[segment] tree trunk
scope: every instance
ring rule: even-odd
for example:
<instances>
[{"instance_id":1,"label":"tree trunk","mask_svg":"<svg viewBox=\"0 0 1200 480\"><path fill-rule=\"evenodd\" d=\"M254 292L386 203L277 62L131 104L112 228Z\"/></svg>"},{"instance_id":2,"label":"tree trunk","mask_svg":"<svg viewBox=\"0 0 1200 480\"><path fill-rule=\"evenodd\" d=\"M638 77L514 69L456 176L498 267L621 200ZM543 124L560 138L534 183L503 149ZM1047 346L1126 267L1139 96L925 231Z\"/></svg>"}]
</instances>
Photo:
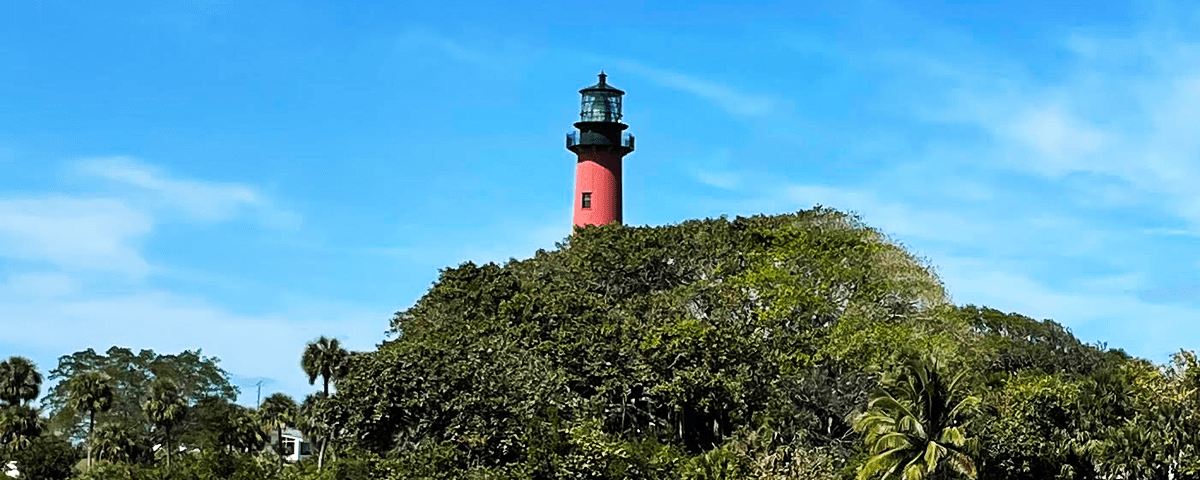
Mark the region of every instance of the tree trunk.
<instances>
[{"instance_id":1,"label":"tree trunk","mask_svg":"<svg viewBox=\"0 0 1200 480\"><path fill-rule=\"evenodd\" d=\"M323 377L323 389L325 397L326 398L328 398L329 394L329 378L327 377Z\"/></svg>"},{"instance_id":2,"label":"tree trunk","mask_svg":"<svg viewBox=\"0 0 1200 480\"><path fill-rule=\"evenodd\" d=\"M277 440L276 451L279 458L279 467L282 472L283 464L282 437L282 426L281 424L277 426Z\"/></svg>"},{"instance_id":3,"label":"tree trunk","mask_svg":"<svg viewBox=\"0 0 1200 480\"><path fill-rule=\"evenodd\" d=\"M171 431L170 427L166 427L165 443L167 450L167 469L169 473L171 469L171 458L172 454L171 447Z\"/></svg>"},{"instance_id":4,"label":"tree trunk","mask_svg":"<svg viewBox=\"0 0 1200 480\"><path fill-rule=\"evenodd\" d=\"M322 439L321 446L319 451L318 460L318 471L322 470L323 464L323 458L328 440L326 439Z\"/></svg>"},{"instance_id":5,"label":"tree trunk","mask_svg":"<svg viewBox=\"0 0 1200 480\"><path fill-rule=\"evenodd\" d=\"M95 412L91 411L89 417L89 423L87 453L88 456L87 467L89 471L92 466L92 454L93 440L94 420Z\"/></svg>"}]
</instances>

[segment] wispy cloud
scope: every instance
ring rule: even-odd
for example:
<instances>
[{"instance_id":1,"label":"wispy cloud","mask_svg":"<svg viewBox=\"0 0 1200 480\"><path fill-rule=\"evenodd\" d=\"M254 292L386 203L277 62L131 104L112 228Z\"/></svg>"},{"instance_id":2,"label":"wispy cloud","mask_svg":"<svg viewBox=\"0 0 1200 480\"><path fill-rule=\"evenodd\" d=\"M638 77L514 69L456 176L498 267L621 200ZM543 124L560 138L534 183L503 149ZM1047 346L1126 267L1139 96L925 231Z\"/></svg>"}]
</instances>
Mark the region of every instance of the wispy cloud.
<instances>
[{"instance_id":1,"label":"wispy cloud","mask_svg":"<svg viewBox=\"0 0 1200 480\"><path fill-rule=\"evenodd\" d=\"M432 53L485 70L494 74L512 72L515 66L522 64L527 60L530 51L528 47L509 41L493 42L468 42L422 27L410 27L399 35L397 44L402 51L424 53Z\"/></svg>"},{"instance_id":2,"label":"wispy cloud","mask_svg":"<svg viewBox=\"0 0 1200 480\"><path fill-rule=\"evenodd\" d=\"M273 199L252 185L181 178L151 164L123 157L71 162L69 171L83 175L72 180L79 195L0 197L0 257L19 262L0 262L0 331L5 331L6 345L30 352L43 352L41 368L48 371L55 356L92 347L102 350L114 345L168 352L199 348L222 359L224 368L241 376L258 376L280 379L273 387L294 395L306 390L297 362L305 341L336 331L350 348L369 349L382 336L390 313L387 308L374 309L299 296L288 296L267 285L253 285L264 303L279 296L285 306L268 313L242 313L202 298L156 287L158 281L168 277L175 283L188 275L175 273L169 259L147 260L143 244L178 222L220 223L249 218L274 226L295 226L299 216L277 207ZM293 352L297 361L278 362L279 352ZM221 279L226 285L236 279Z\"/></svg>"},{"instance_id":3,"label":"wispy cloud","mask_svg":"<svg viewBox=\"0 0 1200 480\"><path fill-rule=\"evenodd\" d=\"M41 300L65 297L78 293L81 287L80 282L71 276L59 273L37 272L33 273L23 273L12 275L3 286L4 291L18 298L32 298Z\"/></svg>"},{"instance_id":4,"label":"wispy cloud","mask_svg":"<svg viewBox=\"0 0 1200 480\"><path fill-rule=\"evenodd\" d=\"M1055 75L1029 75L1030 68L1010 61L988 62L983 52L970 59L941 59L938 68L919 62L909 65L907 73L922 86L920 92L913 90L895 91L894 95L911 98L928 115L925 119L975 128L988 135L989 142L978 145L972 162L1058 181L1076 175L1075 182L1094 183L1096 188L1076 189L1078 196L1095 197L1098 189L1110 206L1144 205L1186 222L1190 230L1200 232L1200 192L1194 187L1200 180L1200 137L1194 134L1200 126L1200 36L1188 36L1158 24L1146 24L1129 35L1107 38L1075 34L1064 40L1066 54ZM920 52L908 56L920 59Z\"/></svg>"},{"instance_id":5,"label":"wispy cloud","mask_svg":"<svg viewBox=\"0 0 1200 480\"><path fill-rule=\"evenodd\" d=\"M207 222L218 222L248 216L274 227L296 227L300 217L292 212L275 207L270 199L254 188L240 184L186 180L172 177L156 167L127 158L109 158L79 162L74 166L86 176L115 182L132 190L110 194L0 197L0 257L44 264L63 269L104 270L139 278L156 270L141 252L141 246L161 223L172 221L167 212L178 212L188 219Z\"/></svg>"},{"instance_id":6,"label":"wispy cloud","mask_svg":"<svg viewBox=\"0 0 1200 480\"><path fill-rule=\"evenodd\" d=\"M1185 29L1164 27L1157 17L1127 35L1108 38L1075 34L1046 49L1057 49L1061 59L1051 66L1031 64L997 51L979 51L965 45L951 53L939 53L936 47L846 52L846 66L877 79L880 100L890 104L896 119L881 133L904 136L922 148L888 153L887 163L874 162L859 175L838 175L825 183L794 177L795 173L737 171L745 181L732 189L745 197L739 208L748 213L790 211L819 204L860 212L866 220L935 262L956 302L980 303L1041 318L1054 318L1074 328L1087 340L1103 340L1157 360L1174 348L1200 348L1200 330L1191 321L1200 310L1199 278L1188 266L1200 265L1200 189L1200 135L1200 37Z\"/></svg>"},{"instance_id":7,"label":"wispy cloud","mask_svg":"<svg viewBox=\"0 0 1200 480\"><path fill-rule=\"evenodd\" d=\"M13 292L0 292L0 326L9 338L21 339L23 349L62 354L92 348L102 351L113 345L135 348L150 348L163 354L188 349L203 349L203 353L221 358L221 366L241 377L265 377L276 380L264 392L281 390L294 395L308 390L298 363L304 344L322 335L338 331L340 340L351 350L369 350L382 337L390 312L341 305L326 309L320 301L295 299L295 308L275 315L251 315L235 313L195 298L154 289L130 293L106 294L70 292L52 297L29 297ZM254 392L243 385L242 403L253 403ZM278 361L281 354L293 356L295 361ZM10 282L23 282L19 277ZM47 370L53 365L40 365Z\"/></svg>"},{"instance_id":8,"label":"wispy cloud","mask_svg":"<svg viewBox=\"0 0 1200 480\"><path fill-rule=\"evenodd\" d=\"M161 169L127 157L113 157L81 161L77 166L81 173L139 189L152 195L150 208L176 210L193 219L210 222L225 221L244 215L252 215L273 227L297 227L300 221L299 214L279 208L271 200L256 188L243 184L173 178Z\"/></svg>"},{"instance_id":9,"label":"wispy cloud","mask_svg":"<svg viewBox=\"0 0 1200 480\"><path fill-rule=\"evenodd\" d=\"M742 180L741 175L737 172L723 171L700 170L696 173L697 179L700 183L724 190L731 190L736 189L741 186Z\"/></svg>"},{"instance_id":10,"label":"wispy cloud","mask_svg":"<svg viewBox=\"0 0 1200 480\"><path fill-rule=\"evenodd\" d=\"M642 76L661 86L674 89L695 95L710 101L729 112L736 115L746 117L762 116L773 112L778 104L778 98L772 95L747 93L728 85L682 73L648 66L633 61L617 59L605 61L626 71Z\"/></svg>"},{"instance_id":11,"label":"wispy cloud","mask_svg":"<svg viewBox=\"0 0 1200 480\"><path fill-rule=\"evenodd\" d=\"M15 259L49 263L65 268L101 269L139 275L147 273L151 268L139 251L139 243L153 228L153 218L117 200L61 197L0 199L0 256Z\"/></svg>"}]
</instances>

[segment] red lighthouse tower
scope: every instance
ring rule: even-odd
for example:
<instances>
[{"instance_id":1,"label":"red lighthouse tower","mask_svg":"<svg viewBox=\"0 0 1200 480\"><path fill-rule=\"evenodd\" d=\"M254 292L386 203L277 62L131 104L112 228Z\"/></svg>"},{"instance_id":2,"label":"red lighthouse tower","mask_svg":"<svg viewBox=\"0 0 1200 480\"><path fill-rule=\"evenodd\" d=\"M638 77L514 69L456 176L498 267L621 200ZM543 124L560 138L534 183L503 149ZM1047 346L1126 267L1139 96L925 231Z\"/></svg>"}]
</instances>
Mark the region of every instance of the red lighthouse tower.
<instances>
[{"instance_id":1,"label":"red lighthouse tower","mask_svg":"<svg viewBox=\"0 0 1200 480\"><path fill-rule=\"evenodd\" d=\"M634 150L634 136L622 132L629 127L620 122L622 115L622 98L624 92L607 84L605 75L602 71L597 84L581 90L581 119L573 125L579 130L567 135L567 148L577 156L573 222L575 226L600 225L612 222L622 222L622 158Z\"/></svg>"}]
</instances>

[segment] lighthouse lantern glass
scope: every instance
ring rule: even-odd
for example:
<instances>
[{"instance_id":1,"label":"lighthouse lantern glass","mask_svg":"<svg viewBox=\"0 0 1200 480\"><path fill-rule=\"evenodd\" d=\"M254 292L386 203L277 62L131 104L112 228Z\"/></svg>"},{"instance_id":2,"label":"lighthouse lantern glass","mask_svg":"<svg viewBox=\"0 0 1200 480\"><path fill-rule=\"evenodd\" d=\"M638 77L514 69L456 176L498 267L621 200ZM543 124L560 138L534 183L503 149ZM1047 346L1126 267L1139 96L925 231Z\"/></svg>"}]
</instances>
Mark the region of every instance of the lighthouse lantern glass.
<instances>
[{"instance_id":1,"label":"lighthouse lantern glass","mask_svg":"<svg viewBox=\"0 0 1200 480\"><path fill-rule=\"evenodd\" d=\"M614 91L593 90L582 92L581 121L586 122L619 122L621 118L621 95Z\"/></svg>"}]
</instances>

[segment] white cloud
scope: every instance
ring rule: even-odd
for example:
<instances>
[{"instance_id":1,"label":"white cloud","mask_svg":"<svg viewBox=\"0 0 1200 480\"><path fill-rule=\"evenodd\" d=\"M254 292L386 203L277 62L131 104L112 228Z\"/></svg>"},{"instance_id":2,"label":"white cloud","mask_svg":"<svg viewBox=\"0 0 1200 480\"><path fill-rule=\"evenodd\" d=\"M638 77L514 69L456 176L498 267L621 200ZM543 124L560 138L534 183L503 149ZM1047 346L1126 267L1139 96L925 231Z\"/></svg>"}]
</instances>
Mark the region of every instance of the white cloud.
<instances>
[{"instance_id":1,"label":"white cloud","mask_svg":"<svg viewBox=\"0 0 1200 480\"><path fill-rule=\"evenodd\" d=\"M1037 108L1023 114L1011 128L1012 134L1017 140L1034 148L1040 156L1031 166L1051 175L1072 171L1085 171L1089 169L1086 155L1094 153L1103 146L1104 135L1089 126L1080 124L1081 120L1063 111L1058 107Z\"/></svg>"},{"instance_id":2,"label":"white cloud","mask_svg":"<svg viewBox=\"0 0 1200 480\"><path fill-rule=\"evenodd\" d=\"M1161 25L1163 16L1127 35L1110 38L1074 35L1064 41L1067 47L1052 66L1025 63L998 51L971 51L967 41L952 56L919 51L847 52L846 63L876 75L882 99L893 105L898 121L882 133L905 135L921 147L879 170L864 172L865 179L837 180L838 184L799 184L793 179L746 182L746 211L791 211L817 204L858 211L870 223L932 258L956 301L982 304L1037 317L1055 318L1077 330L1086 340L1103 340L1134 353L1158 359L1176 347L1195 348L1200 298L1196 287L1155 288L1165 284L1187 285L1187 266L1200 264L1200 253L1187 254L1200 232L1200 114L1200 37L1192 29ZM1194 15L1173 15L1193 21Z\"/></svg>"},{"instance_id":3,"label":"white cloud","mask_svg":"<svg viewBox=\"0 0 1200 480\"><path fill-rule=\"evenodd\" d=\"M741 116L760 116L773 112L778 102L776 96L746 93L727 85L673 71L649 67L636 62L625 60L611 60L610 63L622 69L645 77L651 81L660 85L689 93L713 102L730 113Z\"/></svg>"},{"instance_id":4,"label":"white cloud","mask_svg":"<svg viewBox=\"0 0 1200 480\"><path fill-rule=\"evenodd\" d=\"M939 264L939 272L946 283L952 286L952 293L956 301L966 298L973 303L1041 319L1050 318L1070 326L1081 339L1088 342L1105 342L1115 347L1162 362L1173 351L1185 347L1183 343L1194 329L1192 321L1200 312L1200 308L1188 305L1169 305L1146 301L1131 291L1116 292L1112 289L1140 284L1135 275L1122 278L1103 278L1112 282L1100 291L1066 292L1018 273L988 268L989 260L975 262L945 257Z\"/></svg>"},{"instance_id":5,"label":"white cloud","mask_svg":"<svg viewBox=\"0 0 1200 480\"><path fill-rule=\"evenodd\" d=\"M139 243L153 228L153 218L114 199L85 199L65 197L40 197L34 198L0 199L0 256L24 260L47 262L66 268L104 269L138 275L146 274L151 268L138 250Z\"/></svg>"},{"instance_id":6,"label":"white cloud","mask_svg":"<svg viewBox=\"0 0 1200 480\"><path fill-rule=\"evenodd\" d=\"M65 297L79 292L81 287L79 282L72 277L64 274L56 273L38 272L13 275L3 287L4 291L16 298L24 298L47 299Z\"/></svg>"},{"instance_id":7,"label":"white cloud","mask_svg":"<svg viewBox=\"0 0 1200 480\"><path fill-rule=\"evenodd\" d=\"M974 56L910 63L903 72L917 87L891 95L913 98L912 108L925 120L975 127L989 135L991 144L976 144L972 162L992 168L1019 172L1055 181L1078 174L1073 190L1080 203L1099 202L1103 208L1142 205L1184 221L1190 229L1200 234L1200 162L1200 135L1194 134L1200 127L1200 36L1183 37L1162 24L1147 24L1129 35L1107 38L1073 35L1064 41L1067 55L1053 73L1030 74L1028 66L997 58L996 52L977 52ZM938 142L953 143L953 137L941 137ZM906 58L925 58L918 51Z\"/></svg>"},{"instance_id":8,"label":"white cloud","mask_svg":"<svg viewBox=\"0 0 1200 480\"><path fill-rule=\"evenodd\" d=\"M162 291L148 290L136 293L100 295L76 292L65 298L32 298L9 292L0 295L0 330L17 339L28 350L64 354L90 348L102 351L114 345L171 354L186 349L203 349L204 354L220 358L222 367L240 377L267 377L275 380L270 391L280 390L297 397L309 389L298 361L305 343L323 335L336 335L350 350L369 350L383 338L390 312L343 305L330 306L307 299L293 299L294 308L276 315L247 315L232 313L198 299ZM54 366L52 357L36 359L45 371ZM243 388L243 403L253 403L254 392Z\"/></svg>"},{"instance_id":9,"label":"white cloud","mask_svg":"<svg viewBox=\"0 0 1200 480\"><path fill-rule=\"evenodd\" d=\"M724 171L699 170L696 175L699 182L706 185L725 190L733 190L741 187L741 176L738 172Z\"/></svg>"},{"instance_id":10,"label":"white cloud","mask_svg":"<svg viewBox=\"0 0 1200 480\"><path fill-rule=\"evenodd\" d=\"M169 219L166 212L179 212L189 219L208 222L228 221L243 216L251 216L272 227L296 227L299 221L298 214L273 207L271 200L254 188L242 184L197 181L172 178L158 168L126 158L117 157L79 162L75 167L88 176L109 180L133 189L106 196L29 196L0 198L0 257L32 262L46 263L64 269L84 269L117 272L133 277L141 277L156 270L140 251L142 243L151 236L156 227Z\"/></svg>"},{"instance_id":11,"label":"white cloud","mask_svg":"<svg viewBox=\"0 0 1200 480\"><path fill-rule=\"evenodd\" d=\"M254 215L272 227L296 227L300 217L293 212L282 210L274 206L271 200L255 188L243 184L177 179L168 175L161 169L123 156L82 161L78 165L79 170L85 174L113 181L150 193L153 197L148 208L177 210L196 220L213 222L230 220L242 215Z\"/></svg>"},{"instance_id":12,"label":"white cloud","mask_svg":"<svg viewBox=\"0 0 1200 480\"><path fill-rule=\"evenodd\" d=\"M9 346L37 354L43 370L53 368L55 356L93 347L102 351L115 344L166 352L203 348L205 353L222 358L224 368L236 374L272 377L287 392L296 396L306 390L297 362L304 343L322 334L340 333L350 348L367 349L382 338L389 312L290 297L287 311L260 315L239 314L197 298L154 288L146 275L172 273L168 259L150 264L141 248L158 231L180 220L216 223L249 217L272 226L295 226L299 216L275 207L269 197L254 187L245 184L202 181L173 177L162 169L126 157L87 160L71 165L84 177L72 180L79 195L0 197L0 256L30 264L0 263L0 325ZM280 295L259 285L263 299ZM119 188L98 188L96 180L106 180ZM279 361L280 351L295 356L295 360Z\"/></svg>"}]
</instances>

